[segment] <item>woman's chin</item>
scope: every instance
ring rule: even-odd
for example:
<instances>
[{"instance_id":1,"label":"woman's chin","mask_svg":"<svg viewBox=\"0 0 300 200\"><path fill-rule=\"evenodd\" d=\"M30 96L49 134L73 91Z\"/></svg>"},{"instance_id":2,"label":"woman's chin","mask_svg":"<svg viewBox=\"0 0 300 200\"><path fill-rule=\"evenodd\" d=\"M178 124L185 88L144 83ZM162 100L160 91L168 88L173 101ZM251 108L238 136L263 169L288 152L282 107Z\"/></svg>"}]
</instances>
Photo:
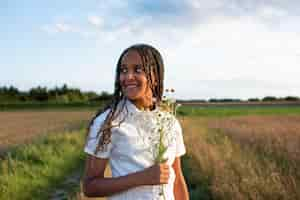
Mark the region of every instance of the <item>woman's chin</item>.
<instances>
[{"instance_id":1,"label":"woman's chin","mask_svg":"<svg viewBox=\"0 0 300 200\"><path fill-rule=\"evenodd\" d=\"M138 95L137 94L129 93L128 95L128 92L125 96L130 100L134 100L138 99Z\"/></svg>"}]
</instances>

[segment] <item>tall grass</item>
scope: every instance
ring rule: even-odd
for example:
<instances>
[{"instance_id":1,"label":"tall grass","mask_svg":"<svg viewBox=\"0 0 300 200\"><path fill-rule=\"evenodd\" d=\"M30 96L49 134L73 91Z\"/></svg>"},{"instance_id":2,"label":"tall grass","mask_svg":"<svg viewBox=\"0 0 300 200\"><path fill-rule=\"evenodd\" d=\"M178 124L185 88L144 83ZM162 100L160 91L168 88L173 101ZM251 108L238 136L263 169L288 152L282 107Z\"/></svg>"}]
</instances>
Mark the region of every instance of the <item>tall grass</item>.
<instances>
[{"instance_id":1,"label":"tall grass","mask_svg":"<svg viewBox=\"0 0 300 200\"><path fill-rule=\"evenodd\" d=\"M208 121L208 126L209 128L223 133L230 137L233 141L239 143L244 147L248 147L254 149L259 153L264 154L265 156L269 155L275 157L277 157L281 160L285 159L293 161L300 161L300 116L290 116L286 115L284 116L246 116L238 117L218 118L212 119Z\"/></svg>"},{"instance_id":2,"label":"tall grass","mask_svg":"<svg viewBox=\"0 0 300 200\"><path fill-rule=\"evenodd\" d=\"M192 194L194 199L201 199L202 196L206 199L300 199L299 180L296 174L300 169L299 166L291 166L291 168L296 167L296 170L291 169L284 172L275 159L269 159L251 147L247 148L243 147L240 143L234 141L223 132L209 129L207 123L208 119L198 118L185 118L182 122L185 134L185 140L187 147L187 152L196 164L197 172L194 176L198 178L198 185L193 189ZM202 189L205 185L205 190Z\"/></svg>"},{"instance_id":3,"label":"tall grass","mask_svg":"<svg viewBox=\"0 0 300 200\"><path fill-rule=\"evenodd\" d=\"M62 183L68 175L79 168L83 164L84 155L82 150L84 141L84 130L76 131L57 134L52 134L40 139L32 144L27 144L11 150L0 162L0 199L15 199L13 200L22 199L49 199L51 192L55 188L60 187Z\"/></svg>"}]
</instances>

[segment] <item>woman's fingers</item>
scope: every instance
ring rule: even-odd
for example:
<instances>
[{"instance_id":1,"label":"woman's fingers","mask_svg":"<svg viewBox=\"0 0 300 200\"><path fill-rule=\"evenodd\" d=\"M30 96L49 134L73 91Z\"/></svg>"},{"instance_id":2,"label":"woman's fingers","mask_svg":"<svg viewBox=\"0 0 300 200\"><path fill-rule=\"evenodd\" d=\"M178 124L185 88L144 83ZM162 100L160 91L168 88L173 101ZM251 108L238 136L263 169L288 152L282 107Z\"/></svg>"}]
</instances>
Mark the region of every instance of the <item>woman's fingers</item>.
<instances>
[{"instance_id":1,"label":"woman's fingers","mask_svg":"<svg viewBox=\"0 0 300 200\"><path fill-rule=\"evenodd\" d=\"M161 164L160 165L160 183L168 183L169 176L170 172L170 166L168 164L164 163L163 163Z\"/></svg>"},{"instance_id":2,"label":"woman's fingers","mask_svg":"<svg viewBox=\"0 0 300 200\"><path fill-rule=\"evenodd\" d=\"M169 178L170 174L170 167L166 162L164 163L156 164L145 170L146 175L145 173L146 179L150 180L149 181L150 186L151 185L155 185L168 183Z\"/></svg>"}]
</instances>

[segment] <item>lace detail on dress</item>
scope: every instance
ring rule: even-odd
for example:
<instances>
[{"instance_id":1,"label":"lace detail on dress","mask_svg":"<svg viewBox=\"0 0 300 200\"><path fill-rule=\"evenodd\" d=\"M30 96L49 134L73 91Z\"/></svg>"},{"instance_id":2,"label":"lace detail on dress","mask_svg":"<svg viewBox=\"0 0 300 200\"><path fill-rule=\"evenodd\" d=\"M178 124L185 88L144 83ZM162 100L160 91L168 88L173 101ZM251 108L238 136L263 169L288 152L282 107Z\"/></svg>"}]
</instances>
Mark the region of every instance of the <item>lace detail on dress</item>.
<instances>
[{"instance_id":1,"label":"lace detail on dress","mask_svg":"<svg viewBox=\"0 0 300 200\"><path fill-rule=\"evenodd\" d=\"M176 137L176 133L172 130L175 123L175 119L174 116L166 112L158 110L153 111L130 112L128 118L126 119L135 124L138 133L143 143L150 151L154 161L157 156L160 139L160 129L162 129L163 135L163 144L168 148L173 144L175 144Z\"/></svg>"}]
</instances>

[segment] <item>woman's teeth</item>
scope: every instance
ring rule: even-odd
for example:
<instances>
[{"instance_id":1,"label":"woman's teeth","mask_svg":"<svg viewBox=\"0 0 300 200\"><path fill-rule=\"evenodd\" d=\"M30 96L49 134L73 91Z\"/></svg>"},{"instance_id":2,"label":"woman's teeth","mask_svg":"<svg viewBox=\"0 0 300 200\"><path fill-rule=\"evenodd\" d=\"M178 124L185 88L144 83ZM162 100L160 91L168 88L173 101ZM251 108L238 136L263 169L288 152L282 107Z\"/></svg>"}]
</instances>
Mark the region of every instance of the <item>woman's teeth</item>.
<instances>
[{"instance_id":1,"label":"woman's teeth","mask_svg":"<svg viewBox=\"0 0 300 200\"><path fill-rule=\"evenodd\" d=\"M138 86L136 85L127 85L126 88L130 89L135 88Z\"/></svg>"}]
</instances>

